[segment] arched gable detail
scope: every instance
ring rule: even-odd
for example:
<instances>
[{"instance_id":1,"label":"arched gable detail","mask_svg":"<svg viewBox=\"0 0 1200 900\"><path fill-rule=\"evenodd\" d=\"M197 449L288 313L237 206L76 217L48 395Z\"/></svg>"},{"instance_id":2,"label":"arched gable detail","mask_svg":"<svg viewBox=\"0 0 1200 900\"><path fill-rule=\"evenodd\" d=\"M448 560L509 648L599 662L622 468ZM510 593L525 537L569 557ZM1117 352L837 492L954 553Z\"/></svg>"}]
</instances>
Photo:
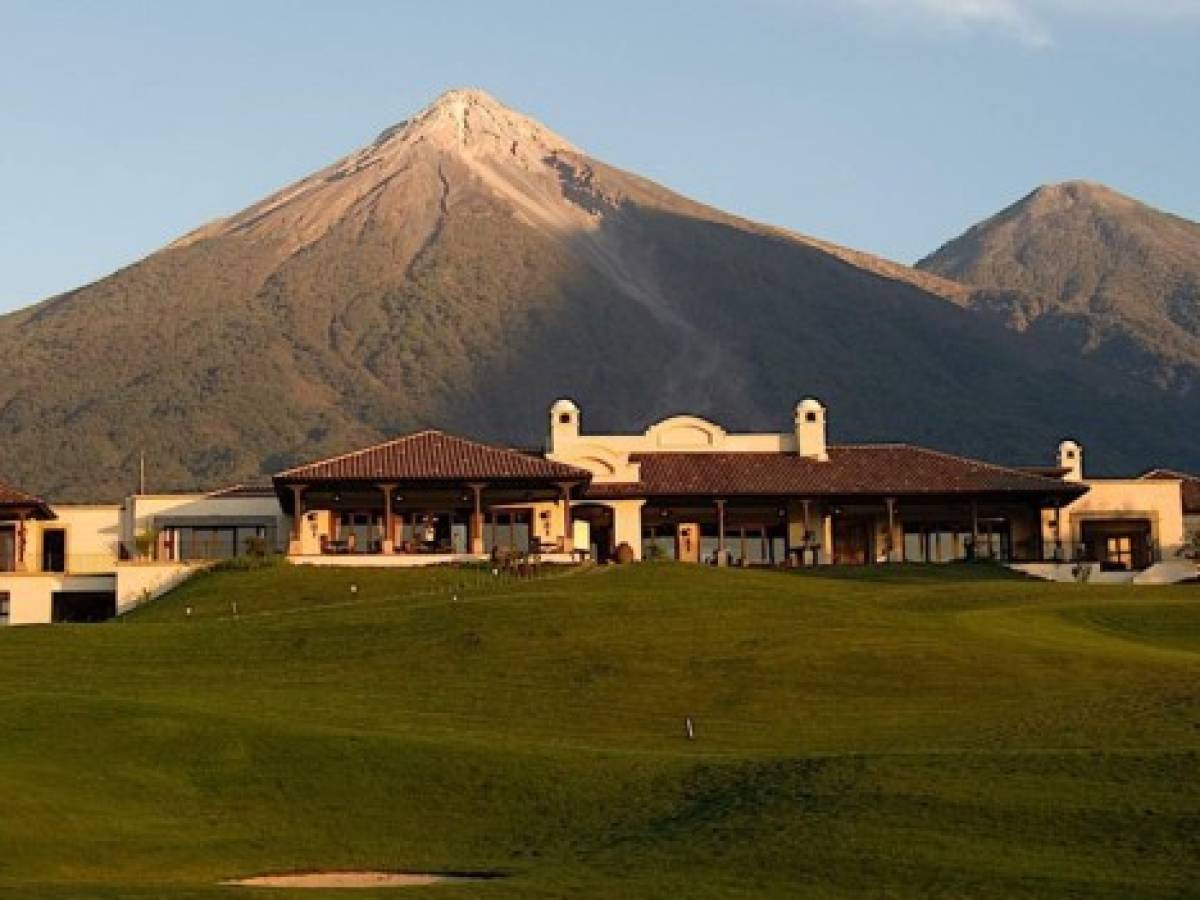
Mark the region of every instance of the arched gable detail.
<instances>
[{"instance_id":1,"label":"arched gable detail","mask_svg":"<svg viewBox=\"0 0 1200 900\"><path fill-rule=\"evenodd\" d=\"M616 451L598 443L572 445L568 452L555 455L555 460L584 468L591 472L596 481L617 483L636 482L640 479L639 465L629 462L628 453Z\"/></svg>"},{"instance_id":2,"label":"arched gable detail","mask_svg":"<svg viewBox=\"0 0 1200 900\"><path fill-rule=\"evenodd\" d=\"M721 448L725 444L728 434L724 428L712 422L695 416L681 415L665 419L650 427L644 434L647 440L654 448L684 450L712 450Z\"/></svg>"}]
</instances>

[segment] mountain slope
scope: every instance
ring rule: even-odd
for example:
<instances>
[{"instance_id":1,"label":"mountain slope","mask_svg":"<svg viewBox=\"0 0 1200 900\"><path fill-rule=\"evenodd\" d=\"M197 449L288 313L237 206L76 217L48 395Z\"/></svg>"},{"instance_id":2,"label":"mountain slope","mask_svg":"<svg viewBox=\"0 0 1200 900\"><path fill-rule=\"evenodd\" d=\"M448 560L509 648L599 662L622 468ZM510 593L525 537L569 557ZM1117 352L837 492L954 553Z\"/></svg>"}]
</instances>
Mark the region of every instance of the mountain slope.
<instances>
[{"instance_id":1,"label":"mountain slope","mask_svg":"<svg viewBox=\"0 0 1200 900\"><path fill-rule=\"evenodd\" d=\"M110 498L131 487L139 451L146 452L152 489L178 488L239 480L407 429L434 425L485 438L524 443L541 441L548 402L565 393L582 402L589 428L631 428L680 409L714 416L736 428L787 428L795 399L814 392L829 402L837 439L907 439L1002 459L1042 459L1067 431L1093 444L1096 465L1197 467L1181 405L1062 352L1054 336L1011 333L967 308L969 291L941 278L721 213L588 157L549 130L477 91L453 91L363 149L231 217L209 224L106 279L0 319L0 425L7 434L0 469L7 478L58 498ZM1116 401L1097 408L1097 389Z\"/></svg>"},{"instance_id":2,"label":"mountain slope","mask_svg":"<svg viewBox=\"0 0 1200 900\"><path fill-rule=\"evenodd\" d=\"M1042 187L1014 205L973 228L917 264L919 269L986 290L973 294L969 304L1001 317L1011 328L1041 330L1071 337L1082 352L1132 375L1153 380L1179 393L1200 392L1200 225L1151 208L1103 186L1083 181Z\"/></svg>"}]
</instances>

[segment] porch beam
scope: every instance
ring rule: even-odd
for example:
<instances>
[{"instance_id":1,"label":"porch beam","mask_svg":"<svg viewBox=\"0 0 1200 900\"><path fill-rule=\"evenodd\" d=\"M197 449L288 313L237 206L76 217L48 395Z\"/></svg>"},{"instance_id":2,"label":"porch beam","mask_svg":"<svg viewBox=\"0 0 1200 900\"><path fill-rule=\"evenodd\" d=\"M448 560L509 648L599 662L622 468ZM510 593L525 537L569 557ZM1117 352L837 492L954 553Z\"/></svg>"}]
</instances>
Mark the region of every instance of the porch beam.
<instances>
[{"instance_id":1,"label":"porch beam","mask_svg":"<svg viewBox=\"0 0 1200 900\"><path fill-rule=\"evenodd\" d=\"M562 527L561 546L561 551L565 553L572 553L574 549L573 544L573 531L571 517L570 495L574 484L569 482L559 483Z\"/></svg>"},{"instance_id":2,"label":"porch beam","mask_svg":"<svg viewBox=\"0 0 1200 900\"><path fill-rule=\"evenodd\" d=\"M25 510L18 510L16 515L15 554L15 569L19 572L28 570L27 555L28 532L27 525L27 514Z\"/></svg>"},{"instance_id":3,"label":"porch beam","mask_svg":"<svg viewBox=\"0 0 1200 900\"><path fill-rule=\"evenodd\" d=\"M895 533L895 523L896 501L895 497L887 497L885 501L887 512L887 562L891 563L897 561Z\"/></svg>"},{"instance_id":4,"label":"porch beam","mask_svg":"<svg viewBox=\"0 0 1200 900\"><path fill-rule=\"evenodd\" d=\"M468 483L468 487L472 494L472 511L469 523L469 549L472 554L480 555L485 552L484 548L483 527L484 523L482 501L482 493L487 484L481 483Z\"/></svg>"},{"instance_id":5,"label":"porch beam","mask_svg":"<svg viewBox=\"0 0 1200 900\"><path fill-rule=\"evenodd\" d=\"M1054 552L1055 560L1061 561L1064 557L1064 544L1062 534L1061 501L1056 498L1054 508L1054 514L1053 518L1055 537L1055 550Z\"/></svg>"},{"instance_id":6,"label":"porch beam","mask_svg":"<svg viewBox=\"0 0 1200 900\"><path fill-rule=\"evenodd\" d=\"M979 549L979 525L978 502L973 500L970 505L972 538L972 549L971 556L972 560L976 560L980 558Z\"/></svg>"},{"instance_id":7,"label":"porch beam","mask_svg":"<svg viewBox=\"0 0 1200 900\"><path fill-rule=\"evenodd\" d=\"M303 498L305 486L293 484L289 486L293 496L293 524L292 535L293 539L298 541L302 536L302 525L304 513Z\"/></svg>"},{"instance_id":8,"label":"porch beam","mask_svg":"<svg viewBox=\"0 0 1200 900\"><path fill-rule=\"evenodd\" d=\"M726 500L718 497L715 501L717 511L718 529L718 539L717 566L726 566L725 525Z\"/></svg>"},{"instance_id":9,"label":"porch beam","mask_svg":"<svg viewBox=\"0 0 1200 900\"><path fill-rule=\"evenodd\" d=\"M815 533L812 527L811 514L811 498L803 498L801 502L803 511L804 535L804 542L801 548L801 566L805 565L804 557L811 546L813 555L812 562L814 566L818 563L817 557L818 551L815 546L817 542Z\"/></svg>"},{"instance_id":10,"label":"porch beam","mask_svg":"<svg viewBox=\"0 0 1200 900\"><path fill-rule=\"evenodd\" d=\"M381 542L381 552L391 554L394 550L394 519L392 498L397 485L389 483L377 485L383 496L384 509L383 524L383 536Z\"/></svg>"}]
</instances>

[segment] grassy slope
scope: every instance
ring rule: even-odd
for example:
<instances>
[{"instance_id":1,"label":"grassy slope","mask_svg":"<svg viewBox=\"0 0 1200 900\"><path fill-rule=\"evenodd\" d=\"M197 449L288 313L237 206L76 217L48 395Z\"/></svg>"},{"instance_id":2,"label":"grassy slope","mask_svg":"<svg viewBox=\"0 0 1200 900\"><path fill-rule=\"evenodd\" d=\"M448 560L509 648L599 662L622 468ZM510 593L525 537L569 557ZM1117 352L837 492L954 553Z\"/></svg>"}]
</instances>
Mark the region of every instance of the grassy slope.
<instances>
[{"instance_id":1,"label":"grassy slope","mask_svg":"<svg viewBox=\"0 0 1200 900\"><path fill-rule=\"evenodd\" d=\"M506 881L415 889L403 896L478 897L1176 897L1189 895L1200 875L1200 598L1195 587L1135 589L1046 585L968 570L809 575L648 565L512 584L479 572L370 573L277 568L206 575L124 621L104 626L9 630L0 637L0 897L223 896L219 878L263 871L364 866L422 870L502 869L514 875ZM682 717L696 717L698 740L682 740Z\"/></svg>"}]
</instances>

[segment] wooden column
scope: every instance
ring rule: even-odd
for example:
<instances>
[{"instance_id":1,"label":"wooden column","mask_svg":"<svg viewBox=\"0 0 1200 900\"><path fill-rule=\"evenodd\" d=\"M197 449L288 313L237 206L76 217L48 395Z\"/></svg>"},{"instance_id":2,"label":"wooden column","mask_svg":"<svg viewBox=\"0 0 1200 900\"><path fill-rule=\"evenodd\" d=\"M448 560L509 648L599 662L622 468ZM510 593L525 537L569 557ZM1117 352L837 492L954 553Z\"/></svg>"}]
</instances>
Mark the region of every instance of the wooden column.
<instances>
[{"instance_id":1,"label":"wooden column","mask_svg":"<svg viewBox=\"0 0 1200 900\"><path fill-rule=\"evenodd\" d=\"M895 512L896 502L895 498L889 497L885 499L888 520L887 527L887 562L892 562L896 561L895 518Z\"/></svg>"},{"instance_id":2,"label":"wooden column","mask_svg":"<svg viewBox=\"0 0 1200 900\"><path fill-rule=\"evenodd\" d=\"M394 538L394 516L392 506L392 499L396 484L380 484L378 486L383 496L384 509L383 522L383 536L381 542L381 552L386 553L392 553L395 547Z\"/></svg>"},{"instance_id":3,"label":"wooden column","mask_svg":"<svg viewBox=\"0 0 1200 900\"><path fill-rule=\"evenodd\" d=\"M470 553L478 555L485 553L483 534L483 524L482 493L485 485L481 483L473 483L468 485L472 493L472 511L469 522L469 539L468 548Z\"/></svg>"},{"instance_id":4,"label":"wooden column","mask_svg":"<svg viewBox=\"0 0 1200 900\"><path fill-rule=\"evenodd\" d=\"M804 534L804 543L800 551L801 556L800 560L801 566L805 565L805 556L809 547L815 544L815 533L813 530L811 520L811 501L808 497L801 500L803 512ZM817 564L817 550L813 546L813 553L812 562L814 566Z\"/></svg>"},{"instance_id":5,"label":"wooden column","mask_svg":"<svg viewBox=\"0 0 1200 900\"><path fill-rule=\"evenodd\" d=\"M569 483L561 483L559 486L561 494L560 502L562 510L563 533L561 541L561 550L565 553L573 553L573 533L570 502L570 495L573 485Z\"/></svg>"},{"instance_id":6,"label":"wooden column","mask_svg":"<svg viewBox=\"0 0 1200 900\"><path fill-rule=\"evenodd\" d=\"M16 527L14 535L14 567L17 572L29 571L27 556L28 533L27 524L27 513L21 509L17 514Z\"/></svg>"},{"instance_id":7,"label":"wooden column","mask_svg":"<svg viewBox=\"0 0 1200 900\"><path fill-rule=\"evenodd\" d=\"M971 506L972 540L972 549L971 560L979 559L979 538L978 515L978 505L977 501L972 501Z\"/></svg>"},{"instance_id":8,"label":"wooden column","mask_svg":"<svg viewBox=\"0 0 1200 900\"><path fill-rule=\"evenodd\" d=\"M1064 543L1062 534L1061 501L1056 498L1054 509L1054 518L1055 546L1054 557L1056 561L1060 561L1065 558L1064 549Z\"/></svg>"},{"instance_id":9,"label":"wooden column","mask_svg":"<svg viewBox=\"0 0 1200 900\"><path fill-rule=\"evenodd\" d=\"M726 499L717 499L715 502L717 510L718 526L718 539L717 566L725 566L727 562L726 556L725 537L725 511Z\"/></svg>"},{"instance_id":10,"label":"wooden column","mask_svg":"<svg viewBox=\"0 0 1200 900\"><path fill-rule=\"evenodd\" d=\"M288 550L289 554L300 554L302 549L304 513L303 494L306 486L300 485L289 485L293 498L293 523L291 539Z\"/></svg>"}]
</instances>

